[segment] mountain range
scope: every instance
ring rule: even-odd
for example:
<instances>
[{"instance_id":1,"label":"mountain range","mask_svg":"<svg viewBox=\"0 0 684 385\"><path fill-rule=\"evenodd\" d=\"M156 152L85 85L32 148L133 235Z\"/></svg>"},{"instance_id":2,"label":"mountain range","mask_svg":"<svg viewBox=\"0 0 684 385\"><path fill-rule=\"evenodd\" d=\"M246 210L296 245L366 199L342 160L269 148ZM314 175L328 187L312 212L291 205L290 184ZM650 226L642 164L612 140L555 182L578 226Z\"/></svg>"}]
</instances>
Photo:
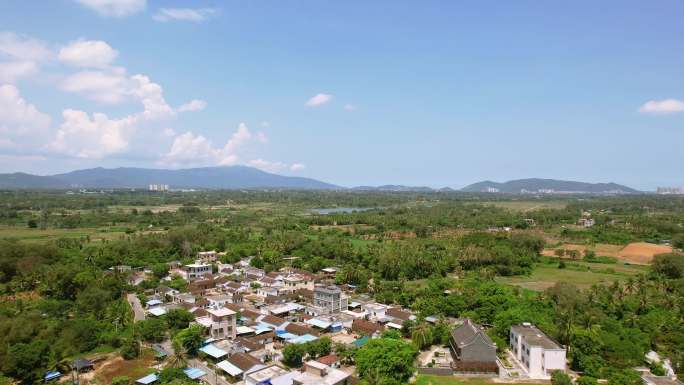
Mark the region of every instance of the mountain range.
<instances>
[{"instance_id":1,"label":"mountain range","mask_svg":"<svg viewBox=\"0 0 684 385\"><path fill-rule=\"evenodd\" d=\"M460 191L469 192L488 192L511 193L535 193L539 192L552 193L635 193L639 191L626 186L614 183L592 183L547 179L532 178L528 179L523 179L513 180L502 183L486 181L475 183L465 187Z\"/></svg>"},{"instance_id":2,"label":"mountain range","mask_svg":"<svg viewBox=\"0 0 684 385\"><path fill-rule=\"evenodd\" d=\"M229 166L227 167L211 167L171 170L163 169L129 168L96 168L73 171L68 173L45 176L40 176L23 173L0 174L0 188L9 189L29 189L33 188L46 189L91 188L146 188L151 184L168 184L170 188L235 189L273 188L296 189L336 189L340 187L331 184L308 178L277 175L246 166Z\"/></svg>"},{"instance_id":3,"label":"mountain range","mask_svg":"<svg viewBox=\"0 0 684 385\"><path fill-rule=\"evenodd\" d=\"M277 175L246 166L224 166L169 170L125 167L108 169L104 168L83 169L61 174L41 176L18 172L5 174L0 174L0 189L43 189L98 188L116 189L127 188L146 188L151 184L167 184L173 189L253 189L264 188L329 190L346 188L309 178ZM638 191L626 186L613 183L590 183L549 179L520 179L501 183L489 181L478 182L465 187L459 191L468 192L534 193L540 192L553 193L637 193ZM458 191L447 187L439 189L424 186L383 185L379 186L357 186L350 190L367 191L422 192L443 192Z\"/></svg>"}]
</instances>

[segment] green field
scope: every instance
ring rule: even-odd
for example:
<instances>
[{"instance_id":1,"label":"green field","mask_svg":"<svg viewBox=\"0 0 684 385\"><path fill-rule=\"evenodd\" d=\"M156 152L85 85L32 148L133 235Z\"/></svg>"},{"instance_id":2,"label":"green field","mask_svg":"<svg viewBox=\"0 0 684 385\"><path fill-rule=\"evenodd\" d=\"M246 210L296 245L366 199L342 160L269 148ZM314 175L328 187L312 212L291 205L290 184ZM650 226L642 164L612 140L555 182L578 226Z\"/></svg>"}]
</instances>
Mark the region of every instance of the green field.
<instances>
[{"instance_id":1,"label":"green field","mask_svg":"<svg viewBox=\"0 0 684 385\"><path fill-rule=\"evenodd\" d=\"M524 212L529 211L547 209L564 209L567 205L567 201L525 201L509 200L507 201L494 201L482 202L484 205L493 206L514 211Z\"/></svg>"},{"instance_id":2,"label":"green field","mask_svg":"<svg viewBox=\"0 0 684 385\"><path fill-rule=\"evenodd\" d=\"M644 271L647 267L636 265L589 263L585 262L567 262L568 267L564 269L559 269L557 264L538 264L529 276L499 277L496 280L501 283L509 284L519 286L531 290L540 291L552 286L558 282L566 282L571 283L582 289L590 287L595 284L608 284L618 280L624 280L639 273ZM581 267L586 266L591 270L582 270L576 266Z\"/></svg>"},{"instance_id":3,"label":"green field","mask_svg":"<svg viewBox=\"0 0 684 385\"><path fill-rule=\"evenodd\" d=\"M44 230L38 229L31 229L26 227L10 226L0 226L0 239L14 239L32 242L41 242L63 238L79 238L89 236L92 241L106 239L115 239L126 234L121 228L89 228L59 229L49 228Z\"/></svg>"},{"instance_id":4,"label":"green field","mask_svg":"<svg viewBox=\"0 0 684 385\"><path fill-rule=\"evenodd\" d=\"M418 385L489 385L498 384L500 383L495 383L485 378L461 378L449 376L418 375L415 384ZM532 384L516 383L514 385L530 385Z\"/></svg>"}]
</instances>

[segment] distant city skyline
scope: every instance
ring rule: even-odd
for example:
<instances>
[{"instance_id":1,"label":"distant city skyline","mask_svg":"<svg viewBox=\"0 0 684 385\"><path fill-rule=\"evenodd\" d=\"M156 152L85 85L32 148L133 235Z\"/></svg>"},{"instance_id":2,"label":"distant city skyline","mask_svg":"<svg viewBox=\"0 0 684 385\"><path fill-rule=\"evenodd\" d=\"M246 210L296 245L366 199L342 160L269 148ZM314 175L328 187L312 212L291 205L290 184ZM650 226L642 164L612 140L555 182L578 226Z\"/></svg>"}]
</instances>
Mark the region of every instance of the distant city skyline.
<instances>
[{"instance_id":1,"label":"distant city skyline","mask_svg":"<svg viewBox=\"0 0 684 385\"><path fill-rule=\"evenodd\" d=\"M237 2L126 0L59 0L37 3L9 0L0 5L0 172L25 172L44 175L95 167L183 168L225 165L247 165L278 174L308 177L343 186L394 184L459 188L481 180L504 181L526 178L547 178L588 182L614 182L642 190L684 186L684 8L682 1L579 1L567 3L480 1L476 2L330 1Z\"/></svg>"}]
</instances>

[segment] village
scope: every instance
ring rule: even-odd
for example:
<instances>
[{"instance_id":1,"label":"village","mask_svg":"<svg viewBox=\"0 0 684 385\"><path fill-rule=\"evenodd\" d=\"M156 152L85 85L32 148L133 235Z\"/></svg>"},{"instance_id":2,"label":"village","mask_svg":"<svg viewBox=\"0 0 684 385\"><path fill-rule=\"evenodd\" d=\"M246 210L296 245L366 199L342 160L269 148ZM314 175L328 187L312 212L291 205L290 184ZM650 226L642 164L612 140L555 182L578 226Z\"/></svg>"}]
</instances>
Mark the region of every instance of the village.
<instances>
[{"instance_id":1,"label":"village","mask_svg":"<svg viewBox=\"0 0 684 385\"><path fill-rule=\"evenodd\" d=\"M175 309L183 309L195 317L191 324L201 326L203 338L197 357L188 360L182 371L189 380L212 385L242 384L303 385L341 385L358 383L355 367L347 352L361 348L371 340L393 330L399 334L418 321L429 324L443 323L449 326L449 344L434 345L422 350L415 363L417 373L436 376L489 378L502 383L548 383L554 372L569 372L565 348L533 324L524 322L510 328L508 345L497 352L497 346L487 334L484 327L468 319L440 319L433 315L420 320L410 310L375 302L366 294L356 294L354 285L335 285L336 267L326 267L316 274L300 269L289 267L267 273L262 269L250 266L250 258L245 258L234 264L220 263L221 253L214 251L198 252L194 263L182 264L178 261L169 263L169 272L162 282L181 278L187 282L187 291L179 291L163 284L140 295L127 294L136 321L164 317ZM170 341L145 345L155 352L156 361L147 375L133 380L138 384L147 385L158 381L158 371L169 365L175 350ZM324 341L324 354L314 358L304 352L300 367L290 367L283 362L288 345L305 345ZM73 362L71 377L55 370L45 374L44 382L86 379L97 364L85 357ZM153 272L143 269L133 269L129 266L113 266L109 271L127 275L128 283L133 286L141 284ZM672 367L667 366L667 376L653 376L647 368L640 368L645 385L681 385L673 375Z\"/></svg>"}]
</instances>

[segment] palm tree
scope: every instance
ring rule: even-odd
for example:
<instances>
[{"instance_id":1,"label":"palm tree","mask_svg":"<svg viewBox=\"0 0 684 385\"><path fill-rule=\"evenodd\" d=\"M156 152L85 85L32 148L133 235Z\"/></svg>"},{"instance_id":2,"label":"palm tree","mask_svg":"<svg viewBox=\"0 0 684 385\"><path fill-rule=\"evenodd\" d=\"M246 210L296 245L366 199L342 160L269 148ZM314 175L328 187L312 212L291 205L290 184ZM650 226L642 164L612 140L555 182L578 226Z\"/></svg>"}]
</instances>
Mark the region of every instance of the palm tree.
<instances>
[{"instance_id":1,"label":"palm tree","mask_svg":"<svg viewBox=\"0 0 684 385\"><path fill-rule=\"evenodd\" d=\"M187 351L178 341L174 341L173 344L174 353L170 356L168 361L167 366L173 368L183 368L187 367L188 359Z\"/></svg>"},{"instance_id":2,"label":"palm tree","mask_svg":"<svg viewBox=\"0 0 684 385\"><path fill-rule=\"evenodd\" d=\"M415 326L412 331L411 336L413 341L420 350L426 347L431 345L432 341L432 334L431 329L426 323L422 323Z\"/></svg>"}]
</instances>

